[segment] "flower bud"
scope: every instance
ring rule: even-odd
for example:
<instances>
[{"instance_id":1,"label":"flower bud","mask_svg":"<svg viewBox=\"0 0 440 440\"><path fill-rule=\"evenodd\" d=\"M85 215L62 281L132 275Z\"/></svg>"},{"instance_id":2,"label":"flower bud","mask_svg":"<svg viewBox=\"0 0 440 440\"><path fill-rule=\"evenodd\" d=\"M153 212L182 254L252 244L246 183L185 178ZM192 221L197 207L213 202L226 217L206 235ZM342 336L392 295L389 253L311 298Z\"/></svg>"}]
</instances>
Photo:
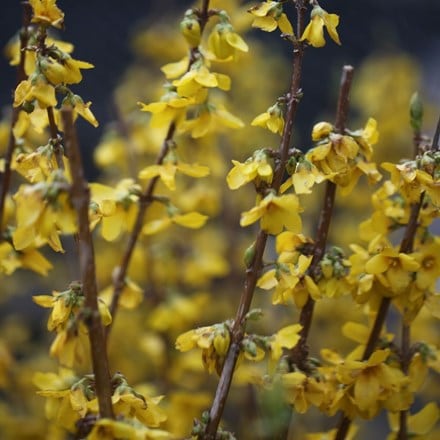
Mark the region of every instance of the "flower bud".
<instances>
[{"instance_id":1,"label":"flower bud","mask_svg":"<svg viewBox=\"0 0 440 440\"><path fill-rule=\"evenodd\" d=\"M200 24L196 16L190 8L185 14L184 18L180 24L180 28L183 35L191 48L196 47L200 44L201 35L201 31Z\"/></svg>"},{"instance_id":2,"label":"flower bud","mask_svg":"<svg viewBox=\"0 0 440 440\"><path fill-rule=\"evenodd\" d=\"M416 131L420 131L422 126L423 120L423 104L418 93L416 91L412 96L410 100L410 121L412 128Z\"/></svg>"}]
</instances>

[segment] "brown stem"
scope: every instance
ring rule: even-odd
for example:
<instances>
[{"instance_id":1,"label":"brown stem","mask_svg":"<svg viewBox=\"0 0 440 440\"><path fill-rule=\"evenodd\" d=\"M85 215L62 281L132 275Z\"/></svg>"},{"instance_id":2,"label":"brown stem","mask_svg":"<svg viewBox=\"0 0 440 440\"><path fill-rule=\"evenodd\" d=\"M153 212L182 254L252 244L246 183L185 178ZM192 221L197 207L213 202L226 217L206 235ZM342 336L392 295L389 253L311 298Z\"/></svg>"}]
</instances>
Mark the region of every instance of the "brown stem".
<instances>
[{"instance_id":1,"label":"brown stem","mask_svg":"<svg viewBox=\"0 0 440 440\"><path fill-rule=\"evenodd\" d=\"M262 266L268 234L260 229L255 242L255 254L251 263L246 272L244 287L231 331L231 343L224 364L214 398L210 411L209 419L202 437L205 440L215 440L219 424L225 407L238 357L240 353L242 340L245 332L246 316L250 309L256 285ZM288 157L289 147L293 129L293 125L299 101L304 45L300 43L295 45L293 55L292 74L285 118L285 124L279 149L279 160L275 169L271 188L278 193L282 182ZM305 9L303 0L296 3L298 32L300 34L304 28Z\"/></svg>"},{"instance_id":2,"label":"brown stem","mask_svg":"<svg viewBox=\"0 0 440 440\"><path fill-rule=\"evenodd\" d=\"M431 148L432 151L438 151L440 147L439 143L440 137L440 118L439 116L437 123L435 132L432 143Z\"/></svg>"},{"instance_id":3,"label":"brown stem","mask_svg":"<svg viewBox=\"0 0 440 440\"><path fill-rule=\"evenodd\" d=\"M2 185L0 195L0 242L3 238L2 235L3 229L5 202L9 190L11 178L11 165L13 152L15 148L15 138L13 132L14 125L17 121L20 110L20 107L13 107L12 109L11 122L8 143L4 160L4 169L2 179ZM28 27L30 23L32 11L31 7L27 2L23 2L22 28L20 34L20 57L17 71L16 86L27 77L25 70L25 59L26 53L25 49L28 43L29 35Z\"/></svg>"},{"instance_id":4,"label":"brown stem","mask_svg":"<svg viewBox=\"0 0 440 440\"><path fill-rule=\"evenodd\" d=\"M308 271L313 277L324 255L327 243L328 234L333 213L336 191L336 184L327 180L322 209L320 215L311 265ZM313 317L315 301L310 296L302 309L300 315L299 322L302 326L300 334L300 341L290 353L290 363L296 365L303 370L307 370L306 363L309 350L307 344L308 337ZM349 109L349 97L354 71L353 67L346 65L342 70L340 89L337 107L335 126L338 133L343 134L344 132Z\"/></svg>"},{"instance_id":5,"label":"brown stem","mask_svg":"<svg viewBox=\"0 0 440 440\"><path fill-rule=\"evenodd\" d=\"M104 333L98 306L98 296L96 278L94 247L89 224L89 215L90 192L87 182L84 177L84 170L76 131L74 126L71 108L62 108L62 115L64 128L66 149L68 154L72 179L71 192L71 202L77 213L78 225L78 244L80 271L82 286L85 297L85 307L88 315L84 322L88 328L92 360L92 364L95 381L96 394L98 401L100 417L114 418L111 398L112 392L110 373Z\"/></svg>"},{"instance_id":6,"label":"brown stem","mask_svg":"<svg viewBox=\"0 0 440 440\"><path fill-rule=\"evenodd\" d=\"M146 212L153 200L153 192L160 177L156 176L150 180L148 185L139 198L139 208L135 223L127 242L127 246L125 250L119 266L115 272L113 283L114 288L110 308L110 312L112 316L112 322L114 322L118 308L119 299L125 285L125 281L130 262L137 242L143 226L143 223ZM175 130L175 124L171 123L161 149L155 163L161 165L169 150L169 145L172 140ZM108 338L111 328L111 323L106 329L106 337Z\"/></svg>"},{"instance_id":7,"label":"brown stem","mask_svg":"<svg viewBox=\"0 0 440 440\"><path fill-rule=\"evenodd\" d=\"M60 170L64 170L63 153L61 143L61 138L58 133L58 128L56 124L54 114L54 110L52 106L48 106L47 109L47 115L48 117L50 134L57 165Z\"/></svg>"},{"instance_id":8,"label":"brown stem","mask_svg":"<svg viewBox=\"0 0 440 440\"><path fill-rule=\"evenodd\" d=\"M410 326L404 322L402 322L401 345L401 366L402 372L406 375L408 374L410 362L411 362L410 335ZM397 436L397 440L407 440L408 436L407 415L407 410L401 410L399 416L399 430Z\"/></svg>"},{"instance_id":9,"label":"brown stem","mask_svg":"<svg viewBox=\"0 0 440 440\"><path fill-rule=\"evenodd\" d=\"M148 208L153 201L152 197L159 178L158 175L150 180L148 185L142 194L139 199L139 209L132 232L129 237L127 245L120 264L115 272L113 280L113 290L112 301L110 306L110 310L113 324L118 308L119 299L125 285L125 281L132 256L142 228L145 215ZM163 142L162 146L155 163L160 166L169 151L169 147L175 132L176 126L173 121L169 127L167 134ZM200 14L200 22L201 32L204 29L209 19L209 0L203 0L202 8ZM195 60L195 53L200 48L190 48L190 59L188 71ZM112 327L111 323L106 329L106 339L108 339Z\"/></svg>"},{"instance_id":10,"label":"brown stem","mask_svg":"<svg viewBox=\"0 0 440 440\"><path fill-rule=\"evenodd\" d=\"M391 302L391 297L383 297L380 304L362 358L363 361L367 360L372 354L378 342L382 328L385 322ZM412 205L409 219L401 243L399 251L401 253L411 253L413 248L414 240L418 225L418 218L424 198L424 193L422 193L419 202ZM351 422L349 418L343 415L340 420L335 438L335 440L344 440L348 432Z\"/></svg>"}]
</instances>

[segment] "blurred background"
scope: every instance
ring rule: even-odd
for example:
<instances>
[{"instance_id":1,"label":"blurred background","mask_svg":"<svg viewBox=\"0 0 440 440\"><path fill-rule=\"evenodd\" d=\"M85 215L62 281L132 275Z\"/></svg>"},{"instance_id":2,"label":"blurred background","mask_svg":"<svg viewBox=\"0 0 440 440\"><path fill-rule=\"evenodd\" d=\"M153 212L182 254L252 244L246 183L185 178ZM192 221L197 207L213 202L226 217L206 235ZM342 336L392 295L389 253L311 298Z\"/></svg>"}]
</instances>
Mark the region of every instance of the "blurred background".
<instances>
[{"instance_id":1,"label":"blurred background","mask_svg":"<svg viewBox=\"0 0 440 440\"><path fill-rule=\"evenodd\" d=\"M209 406L217 378L204 376L199 353L182 355L174 350L174 340L181 332L233 316L243 277L243 251L253 239L252 231L238 226L239 213L250 206L256 195L250 187L230 197L224 180L232 159L245 160L254 149L278 142L278 138L258 128L249 127L250 121L286 91L290 72L289 47L275 35L247 29L238 14L232 17L232 23L248 42L251 51L234 67L214 66L232 76L232 89L226 101L230 110L242 118L247 126L244 130L200 140L179 139L179 153L211 167L215 185L189 184L179 196L179 206L188 211L201 208L212 217L207 227L194 233L176 228L158 236L144 238L135 256L130 275L144 290L145 303L140 310L122 311L118 319L110 355L113 368L124 372L133 383L152 383L157 394L166 394L169 414L183 414L186 418L171 417L167 428L183 436L189 432L192 417L199 417L202 409ZM303 83L304 94L294 132L294 146L309 149L311 128L319 119L333 120L341 69L344 64L352 64L356 70L352 96L350 129L362 127L370 115L378 120L381 139L378 150L378 160L396 160L411 152L411 129L408 122L408 101L413 92L419 90L427 110L425 129L431 135L440 102L440 0L366 0L362 1L322 0L321 7L342 17L338 29L342 46L337 46L328 37L325 48L308 50L305 59ZM187 7L195 2L166 0L86 1L58 0L58 5L65 13L65 30L57 33L58 38L74 44L73 58L94 63L95 69L84 71L82 84L71 86L74 92L93 102L92 109L101 126L96 129L79 119L78 126L89 179L111 184L138 171L144 163L152 163L162 139L148 124L148 115L138 111L137 101L152 102L161 96L164 79L159 67L183 58L187 49L179 33L179 23ZM45 280L27 270L0 280L0 332L14 358L8 366L15 381L11 387L17 394L0 391L0 428L6 422L5 439L61 439L62 435L45 436L41 397L36 396L31 372L56 370L56 362L48 363L47 350L54 336L46 330L47 312L31 302L30 296L64 288L77 274L74 246L70 238L63 240L67 254L54 256L50 250L46 253L56 267ZM233 406L228 408L226 417L231 421L244 420L238 433L240 439L256 438L247 423L253 419L262 439L272 439L279 426L269 427L271 423L283 425L289 416L279 402L279 394L258 395L246 382L255 372L244 369L231 400L239 403L242 413ZM369 193L364 184L353 197L340 200L330 241L343 246L358 236L356 220L364 219ZM338 347L348 351L347 341L341 342L339 325L352 310L339 303L321 305L317 318L316 346ZM111 284L111 271L117 265L126 234L119 237L119 247L100 239L97 227L98 281L101 289ZM21 9L19 0L2 1L0 20L0 44L4 47L20 27ZM277 330L281 322L292 323L291 308L271 307L269 295L257 294L254 305L270 309L261 327L265 335ZM9 113L15 81L15 71L3 56L0 60L0 112ZM313 233L320 204L319 195L312 194L304 215L305 233ZM124 156L114 164L105 162L108 154L124 153L134 146L132 162ZM334 426L334 422L316 426L313 413L307 428L299 423L300 435L309 428L322 429ZM381 434L388 432L384 416L380 422ZM437 337L431 327L424 333ZM428 390L439 389L437 380ZM215 300L215 307L209 307L210 298ZM439 398L434 390L429 397ZM19 407L17 418L11 414Z\"/></svg>"}]
</instances>

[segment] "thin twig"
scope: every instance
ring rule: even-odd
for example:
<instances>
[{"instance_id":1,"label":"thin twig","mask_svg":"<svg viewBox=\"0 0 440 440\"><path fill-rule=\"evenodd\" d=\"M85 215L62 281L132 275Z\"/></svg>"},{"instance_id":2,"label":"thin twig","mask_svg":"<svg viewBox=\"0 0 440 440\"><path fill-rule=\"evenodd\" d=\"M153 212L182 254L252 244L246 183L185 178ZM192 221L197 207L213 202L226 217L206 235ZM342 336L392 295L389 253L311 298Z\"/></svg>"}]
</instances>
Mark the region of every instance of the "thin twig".
<instances>
[{"instance_id":1,"label":"thin twig","mask_svg":"<svg viewBox=\"0 0 440 440\"><path fill-rule=\"evenodd\" d=\"M383 297L380 304L362 357L362 361L367 360L372 354L377 344L391 304L391 297ZM400 245L399 252L408 254L412 252L418 225L418 219L424 200L424 192L421 192L419 201L411 205L410 216ZM343 414L340 420L335 438L335 440L344 440L347 434L351 424L351 420ZM438 144L440 133L440 118L439 118L436 131L432 143L431 149L435 150ZM400 421L406 423L406 415L401 417ZM406 428L401 425L402 433ZM415 155L418 153L415 150Z\"/></svg>"},{"instance_id":2,"label":"thin twig","mask_svg":"<svg viewBox=\"0 0 440 440\"><path fill-rule=\"evenodd\" d=\"M4 160L4 169L2 179L2 184L0 196L0 242L3 238L2 233L3 231L4 213L6 198L9 190L11 178L11 165L13 152L15 148L15 137L13 133L13 129L17 121L20 110L20 107L12 107L11 123L10 127L8 143ZM25 67L26 47L28 43L29 35L29 26L31 18L32 10L30 6L27 2L23 2L22 28L20 32L20 55L19 64L17 70L17 74L16 85L26 79Z\"/></svg>"},{"instance_id":3,"label":"thin twig","mask_svg":"<svg viewBox=\"0 0 440 440\"><path fill-rule=\"evenodd\" d=\"M142 229L144 219L148 208L153 201L152 197L156 186L159 180L159 176L152 178L139 199L139 208L134 227L128 239L127 245L120 264L115 271L113 279L113 292L110 310L112 317L112 323L106 329L106 339L108 339L118 308L119 299L125 285L125 281L134 250ZM155 165L161 165L169 151L170 144L174 136L176 127L175 122L172 122L169 127L160 151L156 159ZM199 18L201 31L202 33L209 19L209 0L203 0L203 2ZM192 64L196 59L195 53L199 52L199 48L190 48L190 61L188 67L188 71Z\"/></svg>"},{"instance_id":4,"label":"thin twig","mask_svg":"<svg viewBox=\"0 0 440 440\"><path fill-rule=\"evenodd\" d=\"M56 124L54 114L54 110L52 106L48 106L47 109L47 113L51 138L51 141L57 165L60 170L64 170L63 153L61 143L61 138L58 132L58 128Z\"/></svg>"},{"instance_id":5,"label":"thin twig","mask_svg":"<svg viewBox=\"0 0 440 440\"><path fill-rule=\"evenodd\" d=\"M323 204L318 225L315 244L313 251L312 261L308 271L313 277L323 256L324 256L327 244L327 239L333 213L336 191L336 186L332 181L327 181ZM306 362L309 350L307 344L308 337L313 317L315 301L309 296L307 301L301 311L299 322L302 326L300 334L300 341L290 353L290 363L295 365L304 370L307 370ZM354 71L353 67L346 65L342 71L339 96L337 107L335 126L338 133L343 134L344 132L349 109L349 97Z\"/></svg>"},{"instance_id":6,"label":"thin twig","mask_svg":"<svg viewBox=\"0 0 440 440\"><path fill-rule=\"evenodd\" d=\"M408 375L409 367L411 360L411 347L410 349L411 340L410 325L404 322L403 317L402 318L401 345L401 351L400 355L401 359L401 366L402 372L406 375ZM397 436L397 440L407 440L408 436L408 429L407 422L408 410L402 410L399 414L399 430Z\"/></svg>"},{"instance_id":7,"label":"thin twig","mask_svg":"<svg viewBox=\"0 0 440 440\"><path fill-rule=\"evenodd\" d=\"M268 234L260 229L255 242L255 253L252 262L246 272L244 287L231 331L231 343L223 367L210 412L209 419L202 437L205 440L214 440L220 423L230 388L237 360L241 349L241 345L245 331L246 315L250 308L257 281L260 275ZM271 188L278 193L285 171L296 112L299 102L303 55L304 57L304 47L303 43L297 43L294 48L293 55L292 75L285 118L285 124L279 149L279 161L275 169ZM301 34L304 28L305 10L304 1L298 1L296 5L298 15L297 16L298 33Z\"/></svg>"},{"instance_id":8,"label":"thin twig","mask_svg":"<svg viewBox=\"0 0 440 440\"><path fill-rule=\"evenodd\" d=\"M112 316L112 322L114 322L118 308L118 302L124 288L128 269L135 247L142 229L145 215L148 208L153 200L152 196L160 176L156 176L150 180L148 185L139 198L139 208L135 223L127 242L127 246L124 253L119 266L115 272L113 282L114 287L110 308L110 312ZM173 137L176 124L172 123L169 128L155 163L161 165L169 150L169 144ZM106 336L108 337L111 330L111 323L106 329Z\"/></svg>"},{"instance_id":9,"label":"thin twig","mask_svg":"<svg viewBox=\"0 0 440 440\"><path fill-rule=\"evenodd\" d=\"M101 417L114 418L111 398L112 392L110 373L104 332L98 306L98 295L96 279L94 247L89 224L89 214L90 192L87 182L84 177L84 170L76 131L74 126L71 108L62 108L62 114L65 137L65 142L69 160L72 179L71 192L71 202L77 214L78 224L78 243L80 272L83 292L85 296L85 305L87 316L85 323L88 328L92 359L96 396L98 400L99 412Z\"/></svg>"}]
</instances>

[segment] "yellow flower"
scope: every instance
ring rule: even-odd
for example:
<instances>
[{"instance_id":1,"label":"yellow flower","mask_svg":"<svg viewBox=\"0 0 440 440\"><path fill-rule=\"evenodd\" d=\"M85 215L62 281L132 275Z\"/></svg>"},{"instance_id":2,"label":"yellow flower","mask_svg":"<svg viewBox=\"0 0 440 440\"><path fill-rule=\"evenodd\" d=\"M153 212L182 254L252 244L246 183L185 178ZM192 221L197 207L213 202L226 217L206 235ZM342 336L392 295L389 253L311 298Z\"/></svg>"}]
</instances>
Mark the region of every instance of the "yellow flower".
<instances>
[{"instance_id":1,"label":"yellow flower","mask_svg":"<svg viewBox=\"0 0 440 440\"><path fill-rule=\"evenodd\" d=\"M50 57L40 57L38 60L38 64L42 73L50 83L54 85L63 84L74 84L79 83L82 79L82 75L80 69L90 69L94 67L92 64L71 58L69 54L60 51L60 60L56 60Z\"/></svg>"},{"instance_id":2,"label":"yellow flower","mask_svg":"<svg viewBox=\"0 0 440 440\"><path fill-rule=\"evenodd\" d=\"M271 354L272 360L277 361L280 359L284 348L292 349L298 343L300 339L299 333L303 327L299 324L295 324L284 327L271 337L270 344Z\"/></svg>"},{"instance_id":3,"label":"yellow flower","mask_svg":"<svg viewBox=\"0 0 440 440\"><path fill-rule=\"evenodd\" d=\"M50 420L54 420L57 424L62 426L73 433L76 421L81 417L76 410L74 410L72 403L72 394L70 390L73 385L78 382L78 377L75 376L74 371L60 366L58 374L54 373L44 373L38 372L34 374L32 380L34 384L41 391L37 391L37 394L46 398L45 409L46 417Z\"/></svg>"},{"instance_id":4,"label":"yellow flower","mask_svg":"<svg viewBox=\"0 0 440 440\"><path fill-rule=\"evenodd\" d=\"M176 88L178 95L182 97L194 98L195 102L203 102L205 97L203 93L203 89L208 88L218 88L222 90L230 90L231 81L229 76L224 74L210 72L207 66L200 62L197 62L192 65L190 70L183 75L180 79L176 79L172 83Z\"/></svg>"},{"instance_id":5,"label":"yellow flower","mask_svg":"<svg viewBox=\"0 0 440 440\"><path fill-rule=\"evenodd\" d=\"M339 16L335 14L329 14L319 6L315 6L311 13L311 20L304 31L299 41L307 40L313 47L321 47L325 45L325 42L323 28L325 27L331 38L334 42L340 45L341 44L339 38L336 28L339 23Z\"/></svg>"},{"instance_id":6,"label":"yellow flower","mask_svg":"<svg viewBox=\"0 0 440 440\"><path fill-rule=\"evenodd\" d=\"M344 385L350 385L353 392L352 398L359 411L368 418L374 417L377 413L390 397L399 392L401 388L407 384L408 380L400 370L400 369L389 366L386 361L390 354L390 350L377 350L365 361L347 360L337 366L337 377Z\"/></svg>"},{"instance_id":7,"label":"yellow flower","mask_svg":"<svg viewBox=\"0 0 440 440\"><path fill-rule=\"evenodd\" d=\"M286 373L281 376L282 383L285 390L285 397L288 403L294 406L295 409L298 413L303 414L308 410L311 405L319 407L323 403L326 392L325 384L311 376L307 377L306 374L296 371L294 372Z\"/></svg>"},{"instance_id":8,"label":"yellow flower","mask_svg":"<svg viewBox=\"0 0 440 440\"><path fill-rule=\"evenodd\" d=\"M210 172L208 167L195 164L189 164L181 162L174 163L172 160L165 160L162 165L150 165L140 171L139 176L140 179L150 179L159 176L162 181L170 190L176 190L175 179L176 171L180 171L183 174L197 178L207 176Z\"/></svg>"},{"instance_id":9,"label":"yellow flower","mask_svg":"<svg viewBox=\"0 0 440 440\"><path fill-rule=\"evenodd\" d=\"M145 104L140 102L138 103L141 107L141 111L147 111L152 113L152 117L149 124L153 127L164 128L168 129L171 122L176 122L178 125L185 117L186 107L194 103L194 98L187 98L179 96L175 90L170 90L163 96L159 102L154 102L149 104Z\"/></svg>"},{"instance_id":10,"label":"yellow flower","mask_svg":"<svg viewBox=\"0 0 440 440\"><path fill-rule=\"evenodd\" d=\"M241 163L232 159L234 166L229 172L226 178L229 188L234 190L255 179L260 179L268 183L272 182L273 171L271 166L268 162L268 157L265 150L256 150L251 158L247 159L245 163Z\"/></svg>"},{"instance_id":11,"label":"yellow flower","mask_svg":"<svg viewBox=\"0 0 440 440\"><path fill-rule=\"evenodd\" d=\"M97 420L87 437L88 440L112 440L121 439L134 440L138 438L136 428L130 424L124 422L111 419L101 418Z\"/></svg>"},{"instance_id":12,"label":"yellow flower","mask_svg":"<svg viewBox=\"0 0 440 440\"><path fill-rule=\"evenodd\" d=\"M36 249L31 247L18 251L8 242L4 241L3 243L0 243L0 272L10 276L17 268L29 269L43 276L47 276L49 270L53 268L52 264Z\"/></svg>"},{"instance_id":13,"label":"yellow flower","mask_svg":"<svg viewBox=\"0 0 440 440\"><path fill-rule=\"evenodd\" d=\"M199 138L204 136L209 133L221 131L223 126L235 129L242 128L244 125L240 119L229 112L221 105L214 105L210 103L199 107L199 112L195 118L184 121L180 126L180 130L183 132L190 132L193 138Z\"/></svg>"},{"instance_id":14,"label":"yellow flower","mask_svg":"<svg viewBox=\"0 0 440 440\"><path fill-rule=\"evenodd\" d=\"M398 164L394 164L386 162L382 164L382 168L390 172L392 182L410 203L415 203L419 201L421 193L425 192L434 206L440 206L440 187L437 176L439 173L437 164L439 156L438 153L433 156L428 152L423 154L418 160L408 161Z\"/></svg>"},{"instance_id":15,"label":"yellow flower","mask_svg":"<svg viewBox=\"0 0 440 440\"><path fill-rule=\"evenodd\" d=\"M420 266L416 272L416 286L422 290L432 289L435 285L437 280L440 275L440 243L438 239L434 239L432 243L422 245L421 249L416 253L415 258L419 262Z\"/></svg>"},{"instance_id":16,"label":"yellow flower","mask_svg":"<svg viewBox=\"0 0 440 440\"><path fill-rule=\"evenodd\" d=\"M188 9L185 13L184 17L180 24L180 29L183 35L191 48L195 48L200 44L201 34L201 30L199 21L197 16L192 9Z\"/></svg>"},{"instance_id":17,"label":"yellow flower","mask_svg":"<svg viewBox=\"0 0 440 440\"><path fill-rule=\"evenodd\" d=\"M257 206L246 212L242 213L240 224L242 226L247 226L261 219L260 225L263 230L269 234L276 235L283 231L283 227L294 232L300 232L302 227L301 219L298 213L302 211L297 196L292 194L287 195L277 196L271 192L259 202Z\"/></svg>"},{"instance_id":18,"label":"yellow flower","mask_svg":"<svg viewBox=\"0 0 440 440\"><path fill-rule=\"evenodd\" d=\"M131 179L124 179L119 182L115 188L97 183L91 183L89 186L91 190L91 198L92 202L91 207L91 220L93 228L100 220L102 222L101 233L104 239L108 241L112 241L118 238L122 232L130 230L135 222L138 210L138 202L140 187Z\"/></svg>"},{"instance_id":19,"label":"yellow flower","mask_svg":"<svg viewBox=\"0 0 440 440\"><path fill-rule=\"evenodd\" d=\"M293 173L290 179L286 180L282 185L279 192L283 193L293 185L295 194L309 194L312 192L312 188L316 183L320 183L327 178L319 171L317 167L310 162L302 158L301 157L296 165Z\"/></svg>"},{"instance_id":20,"label":"yellow flower","mask_svg":"<svg viewBox=\"0 0 440 440\"><path fill-rule=\"evenodd\" d=\"M320 140L329 136L331 132L335 131L335 127L330 123L326 122L319 122L314 125L312 131L312 140L316 142Z\"/></svg>"},{"instance_id":21,"label":"yellow flower","mask_svg":"<svg viewBox=\"0 0 440 440\"><path fill-rule=\"evenodd\" d=\"M226 61L235 60L237 57L237 52L248 52L248 47L244 40L234 31L232 25L225 19L218 23L211 32L208 38L208 58L218 61Z\"/></svg>"},{"instance_id":22,"label":"yellow flower","mask_svg":"<svg viewBox=\"0 0 440 440\"><path fill-rule=\"evenodd\" d=\"M18 107L26 102L32 102L36 100L41 108L55 107L57 104L54 87L46 81L44 77L40 75L38 75L31 79L21 81L15 90L13 107Z\"/></svg>"},{"instance_id":23,"label":"yellow flower","mask_svg":"<svg viewBox=\"0 0 440 440\"><path fill-rule=\"evenodd\" d=\"M33 185L20 185L18 192L13 196L17 207L16 212L17 226L12 235L13 242L16 249L20 250L37 245L48 243L54 250L59 252L63 250L59 237L60 233L73 234L76 230L76 213L70 203L68 191L68 181L57 171L49 177L48 182L40 182Z\"/></svg>"},{"instance_id":24,"label":"yellow flower","mask_svg":"<svg viewBox=\"0 0 440 440\"><path fill-rule=\"evenodd\" d=\"M255 17L251 26L259 28L267 32L273 32L278 26L282 33L289 35L294 35L293 28L285 13L283 11L283 6L281 2L275 1L266 1L250 8L248 11Z\"/></svg>"},{"instance_id":25,"label":"yellow flower","mask_svg":"<svg viewBox=\"0 0 440 440\"><path fill-rule=\"evenodd\" d=\"M390 247L384 247L383 250L369 259L365 264L365 271L369 274L373 274L380 282L383 286L390 290L391 295L402 294L412 281L413 279L413 273L419 269L420 265L413 256L400 252Z\"/></svg>"},{"instance_id":26,"label":"yellow flower","mask_svg":"<svg viewBox=\"0 0 440 440\"><path fill-rule=\"evenodd\" d=\"M61 28L63 26L64 14L56 5L56 0L29 0L29 3L33 9L33 14L32 23L41 23L44 25L50 25L57 28Z\"/></svg>"},{"instance_id":27,"label":"yellow flower","mask_svg":"<svg viewBox=\"0 0 440 440\"><path fill-rule=\"evenodd\" d=\"M258 126L269 129L272 133L277 133L282 136L284 125L284 121L283 112L281 106L277 103L267 109L267 111L255 117L251 123L252 126Z\"/></svg>"},{"instance_id":28,"label":"yellow flower","mask_svg":"<svg viewBox=\"0 0 440 440\"><path fill-rule=\"evenodd\" d=\"M225 323L210 326L201 327L182 334L176 339L176 348L180 351L185 352L197 347L202 349L202 358L205 369L211 374L214 370L220 375L226 355L228 351L230 342L230 333L229 329Z\"/></svg>"},{"instance_id":29,"label":"yellow flower","mask_svg":"<svg viewBox=\"0 0 440 440\"><path fill-rule=\"evenodd\" d=\"M303 307L308 298L309 294L316 300L320 297L320 293L318 287L313 280L306 272L311 263L312 256L300 255L296 264L288 263L279 263L276 269L269 270L257 281L257 286L263 289L268 290L275 287L272 297L272 304L286 304L289 300L293 299L298 308Z\"/></svg>"},{"instance_id":30,"label":"yellow flower","mask_svg":"<svg viewBox=\"0 0 440 440\"><path fill-rule=\"evenodd\" d=\"M321 122L315 125L312 132L312 139L319 141L317 145L306 153L305 159L313 164L323 176L340 186L344 195L349 194L357 182L360 176L364 174L368 177L369 183L375 183L381 179L381 176L377 170L375 163L367 162L371 159L372 151L372 145L377 141L378 137L375 120L370 118L367 123L365 128L352 132L346 129L347 135L342 135L334 132L334 128L330 123Z\"/></svg>"},{"instance_id":31,"label":"yellow flower","mask_svg":"<svg viewBox=\"0 0 440 440\"><path fill-rule=\"evenodd\" d=\"M139 285L127 277L124 282L124 286L120 295L118 302L120 306L126 309L134 309L141 303L143 299L144 291ZM99 297L107 304L111 304L114 288L112 284L99 293Z\"/></svg>"},{"instance_id":32,"label":"yellow flower","mask_svg":"<svg viewBox=\"0 0 440 440\"><path fill-rule=\"evenodd\" d=\"M409 414L407 418L408 437L421 440L431 438L428 436L440 418L440 410L438 406L435 402L432 402L427 404L419 411L415 414ZM387 438L387 440L397 440L397 434L400 428L399 417L399 413L388 412L388 418L392 432Z\"/></svg>"},{"instance_id":33,"label":"yellow flower","mask_svg":"<svg viewBox=\"0 0 440 440\"><path fill-rule=\"evenodd\" d=\"M85 103L79 95L73 95L71 102L73 106L74 120L79 115L93 126L98 128L99 124L94 115L90 109L92 102L90 101Z\"/></svg>"},{"instance_id":34,"label":"yellow flower","mask_svg":"<svg viewBox=\"0 0 440 440\"><path fill-rule=\"evenodd\" d=\"M208 216L201 214L197 212L191 212L186 214L174 214L170 217L168 217L152 221L144 225L142 232L147 235L152 235L160 232L164 230L173 224L173 223L185 227L192 229L197 229L201 227L207 222Z\"/></svg>"}]
</instances>

